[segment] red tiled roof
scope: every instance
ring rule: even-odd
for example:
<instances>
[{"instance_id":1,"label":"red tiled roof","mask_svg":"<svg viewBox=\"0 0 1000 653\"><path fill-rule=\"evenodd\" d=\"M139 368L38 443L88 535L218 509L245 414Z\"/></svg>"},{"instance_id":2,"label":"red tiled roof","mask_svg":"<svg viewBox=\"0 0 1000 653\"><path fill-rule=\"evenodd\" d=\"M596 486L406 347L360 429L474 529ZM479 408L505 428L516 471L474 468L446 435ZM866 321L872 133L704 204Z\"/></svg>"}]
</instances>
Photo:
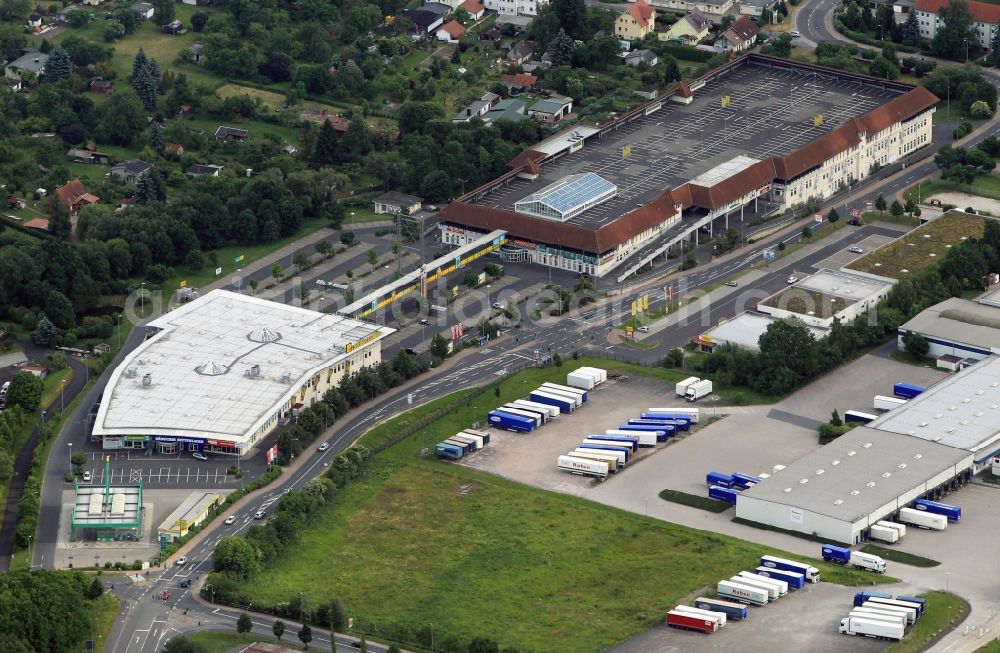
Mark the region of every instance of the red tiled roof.
<instances>
[{"instance_id":1,"label":"red tiled roof","mask_svg":"<svg viewBox=\"0 0 1000 653\"><path fill-rule=\"evenodd\" d=\"M68 208L72 208L80 203L96 203L100 199L87 192L87 191L80 179L71 179L63 186L57 187L55 192L58 200L64 206Z\"/></svg>"},{"instance_id":2,"label":"red tiled roof","mask_svg":"<svg viewBox=\"0 0 1000 653\"><path fill-rule=\"evenodd\" d=\"M34 219L30 220L23 225L24 227L29 228L44 230L49 230L49 221L45 219L39 218Z\"/></svg>"},{"instance_id":3,"label":"red tiled roof","mask_svg":"<svg viewBox=\"0 0 1000 653\"><path fill-rule=\"evenodd\" d=\"M744 42L751 41L759 32L757 25L746 16L742 16L731 24L724 35L729 37L730 32L739 39Z\"/></svg>"},{"instance_id":4,"label":"red tiled roof","mask_svg":"<svg viewBox=\"0 0 1000 653\"><path fill-rule=\"evenodd\" d=\"M693 97L693 94L689 87L684 82L680 82L677 87L676 94L681 97L688 98Z\"/></svg>"},{"instance_id":5,"label":"red tiled roof","mask_svg":"<svg viewBox=\"0 0 1000 653\"><path fill-rule=\"evenodd\" d=\"M466 30L458 21L453 20L443 25L440 29L448 33L451 38L456 39L460 38L461 36L465 34Z\"/></svg>"},{"instance_id":6,"label":"red tiled roof","mask_svg":"<svg viewBox=\"0 0 1000 653\"><path fill-rule=\"evenodd\" d=\"M527 73L517 73L515 74L505 74L501 75L501 81L507 83L530 87L535 86L538 82L539 78L533 74Z\"/></svg>"},{"instance_id":7,"label":"red tiled roof","mask_svg":"<svg viewBox=\"0 0 1000 653\"><path fill-rule=\"evenodd\" d=\"M535 175L540 175L541 169L537 162L530 159L527 164L524 166L524 170L530 174Z\"/></svg>"},{"instance_id":8,"label":"red tiled roof","mask_svg":"<svg viewBox=\"0 0 1000 653\"><path fill-rule=\"evenodd\" d=\"M976 1L974 0L968 0L967 5L972 16L975 21L994 25L1000 23L1000 6ZM949 4L949 0L916 0L915 5L916 10L933 14L937 14Z\"/></svg>"},{"instance_id":9,"label":"red tiled roof","mask_svg":"<svg viewBox=\"0 0 1000 653\"><path fill-rule=\"evenodd\" d=\"M458 7L464 10L473 15L475 15L484 10L484 6L477 0L466 0Z\"/></svg>"},{"instance_id":10,"label":"red tiled roof","mask_svg":"<svg viewBox=\"0 0 1000 653\"><path fill-rule=\"evenodd\" d=\"M634 0L636 1L627 8L627 13L633 17L641 27L645 27L654 15L654 10L643 0Z\"/></svg>"}]
</instances>

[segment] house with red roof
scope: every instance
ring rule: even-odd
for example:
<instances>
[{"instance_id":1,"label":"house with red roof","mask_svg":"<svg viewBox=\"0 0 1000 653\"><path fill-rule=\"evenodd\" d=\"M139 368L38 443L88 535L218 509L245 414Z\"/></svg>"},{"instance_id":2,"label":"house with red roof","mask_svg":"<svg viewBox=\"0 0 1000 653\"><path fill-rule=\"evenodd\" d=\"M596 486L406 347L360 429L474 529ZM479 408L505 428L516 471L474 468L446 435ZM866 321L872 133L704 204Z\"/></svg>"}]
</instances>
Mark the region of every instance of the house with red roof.
<instances>
[{"instance_id":1,"label":"house with red roof","mask_svg":"<svg viewBox=\"0 0 1000 653\"><path fill-rule=\"evenodd\" d=\"M747 16L740 16L718 37L713 45L727 51L732 51L741 52L748 49L753 46L756 41L759 30L756 24Z\"/></svg>"},{"instance_id":2,"label":"house with red roof","mask_svg":"<svg viewBox=\"0 0 1000 653\"><path fill-rule=\"evenodd\" d=\"M71 215L76 215L81 207L90 204L95 204L99 201L98 197L88 192L80 179L72 179L62 186L56 188L55 193L58 200L62 206L66 208Z\"/></svg>"},{"instance_id":3,"label":"house with red roof","mask_svg":"<svg viewBox=\"0 0 1000 653\"><path fill-rule=\"evenodd\" d=\"M471 18L477 21L483 18L486 9L484 5L477 0L464 0L466 1L459 5L459 8L467 12Z\"/></svg>"},{"instance_id":4,"label":"house with red roof","mask_svg":"<svg viewBox=\"0 0 1000 653\"><path fill-rule=\"evenodd\" d=\"M630 40L640 40L653 31L655 27L655 11L643 0L636 0L615 20L615 35L621 39Z\"/></svg>"},{"instance_id":5,"label":"house with red roof","mask_svg":"<svg viewBox=\"0 0 1000 653\"><path fill-rule=\"evenodd\" d=\"M1000 6L972 0L968 0L967 5L973 21L972 30L977 37L978 45L985 50L990 50L992 41L997 31L1000 27ZM915 0L914 9L917 13L917 18L921 37L925 39L933 39L939 30L944 26L944 22L940 17L940 12L949 5L949 0Z\"/></svg>"},{"instance_id":6,"label":"house with red roof","mask_svg":"<svg viewBox=\"0 0 1000 653\"><path fill-rule=\"evenodd\" d=\"M457 20L452 20L443 25L437 30L436 35L437 40L452 43L457 43L466 32L466 29Z\"/></svg>"}]
</instances>

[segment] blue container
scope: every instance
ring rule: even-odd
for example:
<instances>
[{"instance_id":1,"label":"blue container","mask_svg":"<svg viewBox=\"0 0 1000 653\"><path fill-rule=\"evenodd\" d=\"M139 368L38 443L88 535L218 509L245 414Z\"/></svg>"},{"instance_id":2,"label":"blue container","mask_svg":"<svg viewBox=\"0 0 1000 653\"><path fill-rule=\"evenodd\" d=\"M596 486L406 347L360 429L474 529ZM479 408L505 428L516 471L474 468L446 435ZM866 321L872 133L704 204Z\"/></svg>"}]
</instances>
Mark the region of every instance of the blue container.
<instances>
[{"instance_id":1,"label":"blue container","mask_svg":"<svg viewBox=\"0 0 1000 653\"><path fill-rule=\"evenodd\" d=\"M735 504L740 491L734 489L717 486L710 486L708 494L709 498L724 501L731 504Z\"/></svg>"},{"instance_id":2,"label":"blue container","mask_svg":"<svg viewBox=\"0 0 1000 653\"><path fill-rule=\"evenodd\" d=\"M926 388L918 385L906 383L895 383L893 387L893 392L894 396L908 400L913 398L926 391Z\"/></svg>"},{"instance_id":3,"label":"blue container","mask_svg":"<svg viewBox=\"0 0 1000 653\"><path fill-rule=\"evenodd\" d=\"M507 430L519 432L530 432L535 429L536 423L535 419L512 414L497 410L488 413L488 421L493 426Z\"/></svg>"},{"instance_id":4,"label":"blue container","mask_svg":"<svg viewBox=\"0 0 1000 653\"><path fill-rule=\"evenodd\" d=\"M733 481L733 485L741 490L761 482L760 478L750 475L737 472L732 473Z\"/></svg>"},{"instance_id":5,"label":"blue container","mask_svg":"<svg viewBox=\"0 0 1000 653\"><path fill-rule=\"evenodd\" d=\"M892 599L893 595L884 592L868 591L863 591L855 594L854 599L854 606L858 607L862 605L871 598L879 598Z\"/></svg>"},{"instance_id":6,"label":"blue container","mask_svg":"<svg viewBox=\"0 0 1000 653\"><path fill-rule=\"evenodd\" d=\"M923 499L919 499L914 502L914 508L920 510L935 514L943 515L947 517L949 521L957 522L961 519L962 511L959 506Z\"/></svg>"},{"instance_id":7,"label":"blue container","mask_svg":"<svg viewBox=\"0 0 1000 653\"><path fill-rule=\"evenodd\" d=\"M438 443L435 448L435 453L437 457L453 460L458 460L464 455L461 449L453 445L442 443Z\"/></svg>"},{"instance_id":8,"label":"blue container","mask_svg":"<svg viewBox=\"0 0 1000 653\"><path fill-rule=\"evenodd\" d=\"M710 486L717 486L727 488L731 488L733 485L733 477L730 475L713 471L706 474L706 483Z\"/></svg>"},{"instance_id":9,"label":"blue container","mask_svg":"<svg viewBox=\"0 0 1000 653\"><path fill-rule=\"evenodd\" d=\"M830 544L822 544L822 556L824 560L836 562L842 564L846 564L850 562L851 556L851 549Z\"/></svg>"}]
</instances>

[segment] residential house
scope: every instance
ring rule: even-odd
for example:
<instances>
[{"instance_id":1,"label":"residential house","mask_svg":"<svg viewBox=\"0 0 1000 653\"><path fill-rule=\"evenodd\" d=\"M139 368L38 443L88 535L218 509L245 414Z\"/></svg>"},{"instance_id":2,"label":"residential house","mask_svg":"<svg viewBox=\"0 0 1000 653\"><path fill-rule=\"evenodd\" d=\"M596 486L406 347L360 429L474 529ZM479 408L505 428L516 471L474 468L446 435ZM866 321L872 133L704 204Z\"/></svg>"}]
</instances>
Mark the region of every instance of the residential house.
<instances>
[{"instance_id":1,"label":"residential house","mask_svg":"<svg viewBox=\"0 0 1000 653\"><path fill-rule=\"evenodd\" d=\"M110 155L91 149L92 145L87 148L81 149L69 149L67 155L72 159L77 162L93 164L106 164L110 163Z\"/></svg>"},{"instance_id":2,"label":"residential house","mask_svg":"<svg viewBox=\"0 0 1000 653\"><path fill-rule=\"evenodd\" d=\"M520 41L512 46L508 51L503 62L506 65L516 67L530 60L534 51L534 46L533 42L527 41Z\"/></svg>"},{"instance_id":3,"label":"residential house","mask_svg":"<svg viewBox=\"0 0 1000 653\"><path fill-rule=\"evenodd\" d=\"M740 16L715 40L714 45L726 51L731 51L740 52L748 50L755 44L759 30L758 25L747 16Z\"/></svg>"},{"instance_id":4,"label":"residential house","mask_svg":"<svg viewBox=\"0 0 1000 653\"><path fill-rule=\"evenodd\" d=\"M5 77L5 81L9 88L14 92L20 92L22 89L22 81L18 78L13 78Z\"/></svg>"},{"instance_id":5,"label":"residential house","mask_svg":"<svg viewBox=\"0 0 1000 653\"><path fill-rule=\"evenodd\" d=\"M778 4L777 0L741 0L739 9L741 14L756 19L760 17L765 8L773 12Z\"/></svg>"},{"instance_id":6,"label":"residential house","mask_svg":"<svg viewBox=\"0 0 1000 653\"><path fill-rule=\"evenodd\" d=\"M182 144L170 142L166 142L164 145L164 152L169 155L176 157L181 157L184 153L184 148Z\"/></svg>"},{"instance_id":7,"label":"residential house","mask_svg":"<svg viewBox=\"0 0 1000 653\"><path fill-rule=\"evenodd\" d=\"M736 0L650 0L651 4L656 8L667 9L680 12L684 12L696 10L708 15L716 22L721 22L723 16L727 14L732 7L736 4Z\"/></svg>"},{"instance_id":8,"label":"residential house","mask_svg":"<svg viewBox=\"0 0 1000 653\"><path fill-rule=\"evenodd\" d=\"M130 7L133 12L139 20L147 20L152 19L155 12L155 7L151 4L143 2L135 2Z\"/></svg>"},{"instance_id":9,"label":"residential house","mask_svg":"<svg viewBox=\"0 0 1000 653\"><path fill-rule=\"evenodd\" d=\"M37 28L41 27L43 23L43 17L37 14L31 14L27 20L27 26L30 28Z\"/></svg>"},{"instance_id":10,"label":"residential house","mask_svg":"<svg viewBox=\"0 0 1000 653\"><path fill-rule=\"evenodd\" d=\"M496 43L501 39L501 33L499 29L495 27L492 27L488 29L481 31L478 36L478 40Z\"/></svg>"},{"instance_id":11,"label":"residential house","mask_svg":"<svg viewBox=\"0 0 1000 653\"><path fill-rule=\"evenodd\" d=\"M457 20L452 20L443 25L437 30L436 35L437 40L452 43L457 43L467 31Z\"/></svg>"},{"instance_id":12,"label":"residential house","mask_svg":"<svg viewBox=\"0 0 1000 653\"><path fill-rule=\"evenodd\" d=\"M539 8L549 3L548 0L485 0L485 9L497 12L501 17L506 16L513 16L534 17L538 15Z\"/></svg>"},{"instance_id":13,"label":"residential house","mask_svg":"<svg viewBox=\"0 0 1000 653\"><path fill-rule=\"evenodd\" d=\"M201 63L204 55L203 54L204 46L200 43L193 43L189 49L191 61L195 63Z\"/></svg>"},{"instance_id":14,"label":"residential house","mask_svg":"<svg viewBox=\"0 0 1000 653\"><path fill-rule=\"evenodd\" d=\"M49 231L49 221L46 219L38 218L34 218L22 224L25 228L38 230L43 231Z\"/></svg>"},{"instance_id":15,"label":"residential house","mask_svg":"<svg viewBox=\"0 0 1000 653\"><path fill-rule=\"evenodd\" d=\"M105 94L110 93L113 89L113 84L110 80L106 80L99 78L92 80L89 85L89 91L99 94Z\"/></svg>"},{"instance_id":16,"label":"residential house","mask_svg":"<svg viewBox=\"0 0 1000 653\"><path fill-rule=\"evenodd\" d=\"M644 64L651 67L657 65L658 59L656 53L646 49L639 49L631 51L624 55L624 64L631 66L639 66Z\"/></svg>"},{"instance_id":17,"label":"residential house","mask_svg":"<svg viewBox=\"0 0 1000 653\"><path fill-rule=\"evenodd\" d=\"M712 25L710 19L703 13L697 10L691 10L686 15L675 22L665 34L660 34L660 40L677 40L689 43L697 43L708 36Z\"/></svg>"},{"instance_id":18,"label":"residential house","mask_svg":"<svg viewBox=\"0 0 1000 653\"><path fill-rule=\"evenodd\" d=\"M152 167L149 163L136 159L132 159L117 164L112 167L110 172L113 178L122 183L134 183L140 178L148 174Z\"/></svg>"},{"instance_id":19,"label":"residential house","mask_svg":"<svg viewBox=\"0 0 1000 653\"><path fill-rule=\"evenodd\" d=\"M477 21L482 19L485 14L486 7L478 0L466 0L457 7L468 13L472 19Z\"/></svg>"},{"instance_id":20,"label":"residential house","mask_svg":"<svg viewBox=\"0 0 1000 653\"><path fill-rule=\"evenodd\" d=\"M178 20L174 20L169 23L161 27L162 33L168 35L177 35L185 33L182 21Z\"/></svg>"},{"instance_id":21,"label":"residential house","mask_svg":"<svg viewBox=\"0 0 1000 653\"><path fill-rule=\"evenodd\" d=\"M49 374L49 368L43 364L35 363L27 363L22 365L19 371L26 372L44 380Z\"/></svg>"},{"instance_id":22,"label":"residential house","mask_svg":"<svg viewBox=\"0 0 1000 653\"><path fill-rule=\"evenodd\" d=\"M422 38L428 34L433 33L444 23L443 17L432 11L421 9L407 9L400 13L409 19L411 23L414 36Z\"/></svg>"},{"instance_id":23,"label":"residential house","mask_svg":"<svg viewBox=\"0 0 1000 653\"><path fill-rule=\"evenodd\" d=\"M26 208L26 202L18 197L16 194L11 193L7 195L7 202L8 208L16 210Z\"/></svg>"},{"instance_id":24,"label":"residential house","mask_svg":"<svg viewBox=\"0 0 1000 653\"><path fill-rule=\"evenodd\" d=\"M243 142L248 136L248 131L243 129L233 128L226 126L219 126L214 135L216 139L223 142L238 141Z\"/></svg>"},{"instance_id":25,"label":"residential house","mask_svg":"<svg viewBox=\"0 0 1000 653\"><path fill-rule=\"evenodd\" d=\"M525 114L526 106L524 102L518 99L504 99L496 103L483 117L483 121L488 124L500 120L505 120L515 122L528 118Z\"/></svg>"},{"instance_id":26,"label":"residential house","mask_svg":"<svg viewBox=\"0 0 1000 653\"><path fill-rule=\"evenodd\" d=\"M539 90L539 79L537 75L526 73L518 73L514 74L502 74L499 82L506 87L511 95L517 95L521 93L535 91Z\"/></svg>"},{"instance_id":27,"label":"residential house","mask_svg":"<svg viewBox=\"0 0 1000 653\"><path fill-rule=\"evenodd\" d=\"M99 6L105 0L83 0L83 4L89 6Z\"/></svg>"},{"instance_id":28,"label":"residential house","mask_svg":"<svg viewBox=\"0 0 1000 653\"><path fill-rule=\"evenodd\" d=\"M222 166L207 164L196 164L189 166L186 170L186 174L192 177L198 177L205 176L218 177L223 167Z\"/></svg>"},{"instance_id":29,"label":"residential house","mask_svg":"<svg viewBox=\"0 0 1000 653\"><path fill-rule=\"evenodd\" d=\"M26 72L31 73L36 79L44 74L47 63L49 59L49 55L32 48L22 49L22 56L5 65L5 77L13 79L21 79L21 73Z\"/></svg>"},{"instance_id":30,"label":"residential house","mask_svg":"<svg viewBox=\"0 0 1000 653\"><path fill-rule=\"evenodd\" d=\"M404 209L411 215L415 213L421 209L423 200L422 198L393 191L389 191L379 196L374 200L374 212L377 214L400 214Z\"/></svg>"},{"instance_id":31,"label":"residential house","mask_svg":"<svg viewBox=\"0 0 1000 653\"><path fill-rule=\"evenodd\" d=\"M544 124L554 124L559 122L571 114L573 99L568 97L553 97L539 101L528 109L528 116Z\"/></svg>"},{"instance_id":32,"label":"residential house","mask_svg":"<svg viewBox=\"0 0 1000 653\"><path fill-rule=\"evenodd\" d=\"M189 104L180 104L178 109L175 113L175 117L179 119L187 118L191 118L194 114L193 107Z\"/></svg>"},{"instance_id":33,"label":"residential house","mask_svg":"<svg viewBox=\"0 0 1000 653\"><path fill-rule=\"evenodd\" d=\"M434 13L442 18L449 15L453 12L454 6L450 3L456 0L450 0L450 2L425 2L420 8L420 9Z\"/></svg>"},{"instance_id":34,"label":"residential house","mask_svg":"<svg viewBox=\"0 0 1000 653\"><path fill-rule=\"evenodd\" d=\"M500 100L500 96L491 92L486 92L481 98L471 103L452 118L452 123L466 123L477 117L481 118Z\"/></svg>"},{"instance_id":35,"label":"residential house","mask_svg":"<svg viewBox=\"0 0 1000 653\"><path fill-rule=\"evenodd\" d=\"M655 29L655 11L647 4L646 0L636 0L615 20L615 37L626 40L641 40Z\"/></svg>"},{"instance_id":36,"label":"residential house","mask_svg":"<svg viewBox=\"0 0 1000 653\"><path fill-rule=\"evenodd\" d=\"M88 192L80 179L72 179L62 186L56 188L55 193L60 204L72 215L76 215L81 207L86 205L95 204L99 201L98 197Z\"/></svg>"},{"instance_id":37,"label":"residential house","mask_svg":"<svg viewBox=\"0 0 1000 653\"><path fill-rule=\"evenodd\" d=\"M972 31L976 38L979 46L985 50L990 50L992 41L1000 23L1000 5L996 5L969 0L967 6L972 18ZM937 33L943 26L944 22L939 16L940 12L949 5L948 0L915 0L914 7L917 13L917 18L921 37L925 39L933 39Z\"/></svg>"}]
</instances>

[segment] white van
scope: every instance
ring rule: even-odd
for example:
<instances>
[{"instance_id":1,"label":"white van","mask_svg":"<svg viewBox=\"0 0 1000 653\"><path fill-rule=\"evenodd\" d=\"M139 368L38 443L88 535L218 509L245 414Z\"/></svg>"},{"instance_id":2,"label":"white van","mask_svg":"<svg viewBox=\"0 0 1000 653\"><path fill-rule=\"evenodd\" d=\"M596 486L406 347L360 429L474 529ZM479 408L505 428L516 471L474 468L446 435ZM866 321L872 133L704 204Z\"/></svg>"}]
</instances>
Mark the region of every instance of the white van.
<instances>
[{"instance_id":1,"label":"white van","mask_svg":"<svg viewBox=\"0 0 1000 653\"><path fill-rule=\"evenodd\" d=\"M6 396L7 393L9 389L11 382L9 381L5 381L1 387L0 385L0 397L5 396Z\"/></svg>"}]
</instances>

